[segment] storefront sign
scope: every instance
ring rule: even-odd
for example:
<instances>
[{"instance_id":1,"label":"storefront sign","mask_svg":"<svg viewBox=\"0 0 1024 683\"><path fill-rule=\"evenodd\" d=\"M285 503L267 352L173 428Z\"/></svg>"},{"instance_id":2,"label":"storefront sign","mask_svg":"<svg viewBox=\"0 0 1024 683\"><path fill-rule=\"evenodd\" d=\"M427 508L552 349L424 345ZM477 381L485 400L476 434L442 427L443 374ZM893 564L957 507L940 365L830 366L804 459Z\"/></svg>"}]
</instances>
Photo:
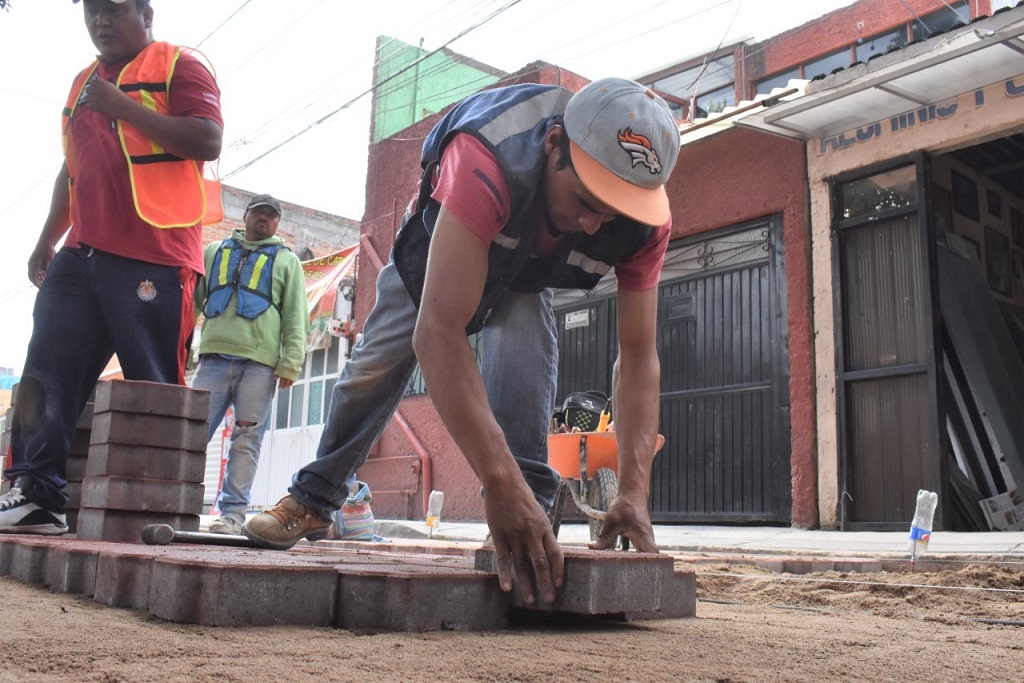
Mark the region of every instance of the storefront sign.
<instances>
[{"instance_id":1,"label":"storefront sign","mask_svg":"<svg viewBox=\"0 0 1024 683\"><path fill-rule=\"evenodd\" d=\"M965 115L977 110L985 105L986 95L997 96L1001 95L1011 98L1024 95L1024 77L1020 77L989 88L987 94L986 89L980 89L940 103L930 105L849 131L836 136L822 138L820 142L819 155L824 155L859 144L870 143L894 134L939 120L950 119L958 114Z\"/></svg>"}]
</instances>

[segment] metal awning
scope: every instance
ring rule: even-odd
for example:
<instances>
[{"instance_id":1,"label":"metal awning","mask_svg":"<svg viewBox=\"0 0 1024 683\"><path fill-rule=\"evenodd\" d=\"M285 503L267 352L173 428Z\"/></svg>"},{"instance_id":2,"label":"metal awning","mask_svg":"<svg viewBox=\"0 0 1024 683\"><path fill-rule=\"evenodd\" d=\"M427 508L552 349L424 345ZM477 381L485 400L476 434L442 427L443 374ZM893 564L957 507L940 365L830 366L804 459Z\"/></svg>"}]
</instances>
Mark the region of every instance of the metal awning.
<instances>
[{"instance_id":1,"label":"metal awning","mask_svg":"<svg viewBox=\"0 0 1024 683\"><path fill-rule=\"evenodd\" d=\"M951 30L926 40L843 70L821 80L810 83L804 96L747 115L735 123L798 139L824 138L847 132L927 105L940 103L962 94L1024 75L1024 4L1014 8Z\"/></svg>"}]
</instances>

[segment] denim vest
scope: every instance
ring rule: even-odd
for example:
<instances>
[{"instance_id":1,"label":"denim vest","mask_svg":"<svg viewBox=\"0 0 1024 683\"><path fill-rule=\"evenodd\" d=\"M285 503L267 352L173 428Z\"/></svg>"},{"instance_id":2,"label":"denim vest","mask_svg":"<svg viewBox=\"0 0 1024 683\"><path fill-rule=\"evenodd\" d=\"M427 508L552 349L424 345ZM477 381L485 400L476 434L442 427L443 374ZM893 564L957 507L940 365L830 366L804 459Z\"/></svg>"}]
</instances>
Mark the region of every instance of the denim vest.
<instances>
[{"instance_id":1,"label":"denim vest","mask_svg":"<svg viewBox=\"0 0 1024 683\"><path fill-rule=\"evenodd\" d=\"M466 328L467 335L479 331L505 291L538 292L546 288L592 289L614 265L639 251L652 235L654 229L622 216L602 226L594 235L576 234L559 251L541 259L530 254L538 225L532 219L532 209L546 164L545 139L551 127L559 123L572 92L556 86L525 84L484 91L466 98L447 113L426 138L421 156L422 173L416 211L406 217L396 239L393 251L395 265L417 307L421 300L429 243L440 207L431 197L431 178L447 144L457 132L475 136L495 157L504 174L510 195L511 214L507 224L489 246L489 265L483 295L475 315Z\"/></svg>"},{"instance_id":2,"label":"denim vest","mask_svg":"<svg viewBox=\"0 0 1024 683\"><path fill-rule=\"evenodd\" d=\"M255 319L274 304L272 295L273 267L277 251L286 247L282 245L266 245L254 250L247 250L232 237L223 241L214 258L210 271L207 275L209 282L208 294L203 313L206 318L213 318L223 313L232 297L237 293L237 311L239 316L248 319Z\"/></svg>"}]
</instances>

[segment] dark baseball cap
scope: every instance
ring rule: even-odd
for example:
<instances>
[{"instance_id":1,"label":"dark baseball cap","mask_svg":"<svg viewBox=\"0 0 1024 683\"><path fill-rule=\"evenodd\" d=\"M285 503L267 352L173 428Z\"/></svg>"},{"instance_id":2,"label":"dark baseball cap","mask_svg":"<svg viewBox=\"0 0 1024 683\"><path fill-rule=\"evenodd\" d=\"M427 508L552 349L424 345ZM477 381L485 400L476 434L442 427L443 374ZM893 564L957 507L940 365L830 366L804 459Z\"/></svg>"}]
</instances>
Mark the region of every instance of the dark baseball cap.
<instances>
[{"instance_id":1,"label":"dark baseball cap","mask_svg":"<svg viewBox=\"0 0 1024 683\"><path fill-rule=\"evenodd\" d=\"M282 214L282 210L279 200L268 194L259 194L252 197L247 206L246 211L261 206L268 206L272 208L280 215Z\"/></svg>"}]
</instances>

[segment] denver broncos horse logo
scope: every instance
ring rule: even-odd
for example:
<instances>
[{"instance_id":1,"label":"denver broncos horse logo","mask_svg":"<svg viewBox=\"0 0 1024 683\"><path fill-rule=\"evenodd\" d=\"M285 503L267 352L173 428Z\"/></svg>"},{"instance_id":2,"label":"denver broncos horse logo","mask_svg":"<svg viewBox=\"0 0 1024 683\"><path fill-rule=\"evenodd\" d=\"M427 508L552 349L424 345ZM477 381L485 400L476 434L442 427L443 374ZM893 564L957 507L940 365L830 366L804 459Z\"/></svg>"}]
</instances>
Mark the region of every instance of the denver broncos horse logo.
<instances>
[{"instance_id":1,"label":"denver broncos horse logo","mask_svg":"<svg viewBox=\"0 0 1024 683\"><path fill-rule=\"evenodd\" d=\"M662 169L658 156L647 137L633 132L629 127L624 131L620 131L617 136L620 146L629 153L634 167L639 164L644 164L651 174L659 174Z\"/></svg>"}]
</instances>

